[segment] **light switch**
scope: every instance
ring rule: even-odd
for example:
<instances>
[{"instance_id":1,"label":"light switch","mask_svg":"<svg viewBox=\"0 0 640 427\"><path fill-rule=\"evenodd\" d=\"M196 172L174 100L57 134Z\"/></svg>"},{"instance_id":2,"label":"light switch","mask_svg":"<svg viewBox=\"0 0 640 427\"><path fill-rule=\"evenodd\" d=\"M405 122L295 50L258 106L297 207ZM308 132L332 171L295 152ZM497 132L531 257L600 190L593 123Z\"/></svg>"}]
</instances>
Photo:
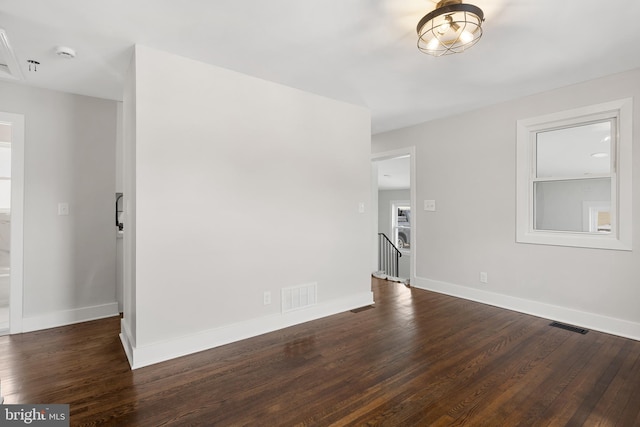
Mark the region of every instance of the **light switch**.
<instances>
[{"instance_id":1,"label":"light switch","mask_svg":"<svg viewBox=\"0 0 640 427\"><path fill-rule=\"evenodd\" d=\"M358 207L358 212L360 213L364 213L365 211L365 206L364 202L359 202Z\"/></svg>"},{"instance_id":2,"label":"light switch","mask_svg":"<svg viewBox=\"0 0 640 427\"><path fill-rule=\"evenodd\" d=\"M62 203L58 203L58 215L63 216L69 215L69 204L65 202L60 202Z\"/></svg>"},{"instance_id":3,"label":"light switch","mask_svg":"<svg viewBox=\"0 0 640 427\"><path fill-rule=\"evenodd\" d=\"M424 200L424 210L427 211L436 211L436 204L435 200Z\"/></svg>"}]
</instances>

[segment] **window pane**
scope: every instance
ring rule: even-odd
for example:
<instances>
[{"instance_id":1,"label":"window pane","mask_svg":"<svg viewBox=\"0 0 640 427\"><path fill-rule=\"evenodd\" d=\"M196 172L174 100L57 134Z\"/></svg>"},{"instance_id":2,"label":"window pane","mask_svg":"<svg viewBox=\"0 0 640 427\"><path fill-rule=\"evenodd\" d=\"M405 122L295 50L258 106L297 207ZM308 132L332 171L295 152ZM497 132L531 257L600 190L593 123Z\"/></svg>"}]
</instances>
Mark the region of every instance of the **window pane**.
<instances>
[{"instance_id":1,"label":"window pane","mask_svg":"<svg viewBox=\"0 0 640 427\"><path fill-rule=\"evenodd\" d=\"M395 243L398 248L406 249L410 249L410 206L402 205L393 205L394 211L394 233Z\"/></svg>"},{"instance_id":2,"label":"window pane","mask_svg":"<svg viewBox=\"0 0 640 427\"><path fill-rule=\"evenodd\" d=\"M396 206L397 211L396 214L396 226L404 226L409 227L410 207L406 206Z\"/></svg>"},{"instance_id":3,"label":"window pane","mask_svg":"<svg viewBox=\"0 0 640 427\"><path fill-rule=\"evenodd\" d=\"M534 187L535 200L534 205L534 224L536 230L606 233L611 231L609 215L611 200L611 178L599 178L597 179L586 179L557 181L535 182Z\"/></svg>"},{"instance_id":4,"label":"window pane","mask_svg":"<svg viewBox=\"0 0 640 427\"><path fill-rule=\"evenodd\" d=\"M585 175L604 174L610 174L611 159L612 121L608 120L601 122L588 124L567 128L536 133L536 177L577 177Z\"/></svg>"}]
</instances>

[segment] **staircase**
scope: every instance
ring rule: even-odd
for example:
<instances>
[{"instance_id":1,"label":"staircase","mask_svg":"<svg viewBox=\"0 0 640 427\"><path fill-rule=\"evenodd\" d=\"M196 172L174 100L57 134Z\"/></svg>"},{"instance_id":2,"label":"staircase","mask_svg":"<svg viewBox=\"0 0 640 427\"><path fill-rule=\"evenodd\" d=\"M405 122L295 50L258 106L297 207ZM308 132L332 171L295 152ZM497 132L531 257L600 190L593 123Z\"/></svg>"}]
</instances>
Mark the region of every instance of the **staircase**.
<instances>
[{"instance_id":1,"label":"staircase","mask_svg":"<svg viewBox=\"0 0 640 427\"><path fill-rule=\"evenodd\" d=\"M399 273L398 267L399 265L399 258L403 255L400 251L384 233L378 233L378 270L388 276L394 277L398 277Z\"/></svg>"}]
</instances>

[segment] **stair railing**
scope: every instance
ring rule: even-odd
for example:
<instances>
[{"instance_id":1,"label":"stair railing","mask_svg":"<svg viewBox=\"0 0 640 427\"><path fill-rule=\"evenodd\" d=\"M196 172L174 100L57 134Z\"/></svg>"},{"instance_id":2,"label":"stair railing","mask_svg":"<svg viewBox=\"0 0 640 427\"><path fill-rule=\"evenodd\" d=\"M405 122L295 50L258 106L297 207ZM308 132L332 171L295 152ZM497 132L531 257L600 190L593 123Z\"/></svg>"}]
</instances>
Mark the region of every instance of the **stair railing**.
<instances>
[{"instance_id":1,"label":"stair railing","mask_svg":"<svg viewBox=\"0 0 640 427\"><path fill-rule=\"evenodd\" d=\"M400 251L384 233L378 233L378 267L379 271L382 271L389 276L398 277L398 272L399 258L403 255Z\"/></svg>"}]
</instances>

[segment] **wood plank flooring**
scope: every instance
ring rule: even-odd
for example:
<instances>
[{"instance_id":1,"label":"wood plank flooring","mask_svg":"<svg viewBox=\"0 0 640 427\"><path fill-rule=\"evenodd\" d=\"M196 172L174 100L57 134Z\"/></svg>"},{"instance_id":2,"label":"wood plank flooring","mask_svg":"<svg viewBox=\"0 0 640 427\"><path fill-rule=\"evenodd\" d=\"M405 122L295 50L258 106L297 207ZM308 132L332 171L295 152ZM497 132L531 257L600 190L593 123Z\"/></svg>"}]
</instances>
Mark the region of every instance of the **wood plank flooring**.
<instances>
[{"instance_id":1,"label":"wood plank flooring","mask_svg":"<svg viewBox=\"0 0 640 427\"><path fill-rule=\"evenodd\" d=\"M348 425L421 426L640 426L640 342L591 331L585 335L547 326L550 321L373 278L376 307L341 314L130 372L118 338L119 317L25 334L0 337L0 376L6 403L70 403L71 425L155 426L173 425L236 426L343 426Z\"/></svg>"}]
</instances>

